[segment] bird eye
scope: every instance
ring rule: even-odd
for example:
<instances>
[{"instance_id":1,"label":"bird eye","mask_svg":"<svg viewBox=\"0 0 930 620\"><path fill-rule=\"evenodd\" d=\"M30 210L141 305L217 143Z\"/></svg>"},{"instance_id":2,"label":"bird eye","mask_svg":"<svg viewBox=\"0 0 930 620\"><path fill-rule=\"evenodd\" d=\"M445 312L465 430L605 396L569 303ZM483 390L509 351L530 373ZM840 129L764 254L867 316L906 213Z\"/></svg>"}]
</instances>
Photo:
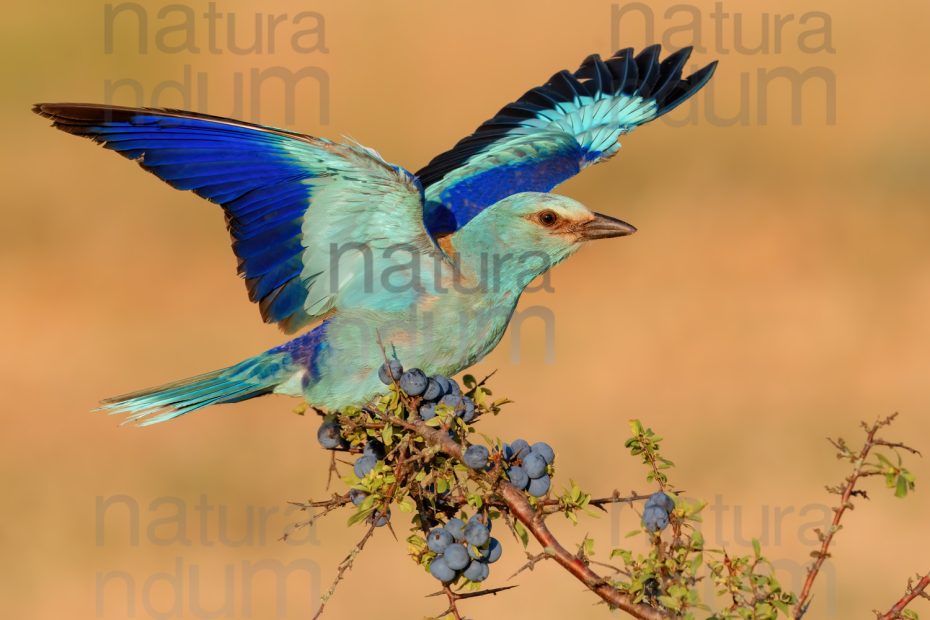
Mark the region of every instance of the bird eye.
<instances>
[{"instance_id":1,"label":"bird eye","mask_svg":"<svg viewBox=\"0 0 930 620\"><path fill-rule=\"evenodd\" d=\"M556 224L558 220L557 214L549 210L545 210L540 213L538 217L539 221L543 226L550 227Z\"/></svg>"}]
</instances>

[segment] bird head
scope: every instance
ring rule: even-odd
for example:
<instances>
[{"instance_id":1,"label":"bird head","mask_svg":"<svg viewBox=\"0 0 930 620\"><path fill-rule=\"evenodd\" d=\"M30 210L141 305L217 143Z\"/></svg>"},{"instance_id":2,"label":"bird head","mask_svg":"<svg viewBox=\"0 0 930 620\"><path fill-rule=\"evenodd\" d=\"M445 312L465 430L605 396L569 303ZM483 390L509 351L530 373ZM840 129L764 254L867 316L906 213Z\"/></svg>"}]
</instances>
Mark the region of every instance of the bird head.
<instances>
[{"instance_id":1,"label":"bird head","mask_svg":"<svg viewBox=\"0 0 930 620\"><path fill-rule=\"evenodd\" d=\"M577 201L567 197L550 193L526 192L508 196L480 213L454 235L452 240L457 252L467 259L470 255L473 260L481 253L490 254L501 262L508 256L516 258L515 273L520 273L523 287L531 280L574 253L588 241L629 235L637 230L632 226L618 219L591 211Z\"/></svg>"}]
</instances>

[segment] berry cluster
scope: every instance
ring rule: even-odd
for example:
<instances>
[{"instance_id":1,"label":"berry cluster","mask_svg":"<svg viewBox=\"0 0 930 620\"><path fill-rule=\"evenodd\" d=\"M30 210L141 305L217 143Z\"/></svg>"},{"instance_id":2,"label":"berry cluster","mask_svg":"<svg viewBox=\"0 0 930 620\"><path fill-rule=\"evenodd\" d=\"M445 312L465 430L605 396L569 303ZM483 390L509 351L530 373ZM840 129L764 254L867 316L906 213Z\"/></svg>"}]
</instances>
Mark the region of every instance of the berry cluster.
<instances>
[{"instance_id":1,"label":"berry cluster","mask_svg":"<svg viewBox=\"0 0 930 620\"><path fill-rule=\"evenodd\" d=\"M502 456L509 480L516 487L521 490L526 490L532 497L542 497L549 491L551 484L550 469L555 457L553 449L547 444L543 442L537 442L531 446L528 442L522 439L517 439L511 443L503 445Z\"/></svg>"},{"instance_id":2,"label":"berry cluster","mask_svg":"<svg viewBox=\"0 0 930 620\"><path fill-rule=\"evenodd\" d=\"M458 518L449 519L444 526L431 530L427 536L427 547L436 555L429 564L429 573L444 584L452 583L461 576L472 582L483 582L489 575L489 564L495 562L501 557L502 548L498 540L490 536L490 521L479 515L474 515L466 523Z\"/></svg>"},{"instance_id":3,"label":"berry cluster","mask_svg":"<svg viewBox=\"0 0 930 620\"><path fill-rule=\"evenodd\" d=\"M663 530L668 526L670 515L675 508L674 498L661 491L650 496L645 504L642 517L642 526L649 532L654 533Z\"/></svg>"},{"instance_id":4,"label":"berry cluster","mask_svg":"<svg viewBox=\"0 0 930 620\"><path fill-rule=\"evenodd\" d=\"M420 397L419 414L424 421L435 418L437 406L443 405L449 408L466 423L472 422L476 416L475 403L471 398L463 395L460 387L456 381L443 375L428 376L421 370L416 368L405 371L398 360L390 360L379 368L379 378L386 385L391 385L396 381L400 389L410 397Z\"/></svg>"}]
</instances>

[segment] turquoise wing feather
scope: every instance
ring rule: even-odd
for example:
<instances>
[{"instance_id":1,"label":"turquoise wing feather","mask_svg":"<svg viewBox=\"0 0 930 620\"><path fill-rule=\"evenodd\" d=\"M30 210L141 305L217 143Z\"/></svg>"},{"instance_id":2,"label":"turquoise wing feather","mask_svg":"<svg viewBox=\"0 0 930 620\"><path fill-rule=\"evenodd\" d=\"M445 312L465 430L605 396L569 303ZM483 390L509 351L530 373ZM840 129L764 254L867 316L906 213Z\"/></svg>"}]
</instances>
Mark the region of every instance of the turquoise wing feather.
<instances>
[{"instance_id":1,"label":"turquoise wing feather","mask_svg":"<svg viewBox=\"0 0 930 620\"><path fill-rule=\"evenodd\" d=\"M422 217L422 189L414 175L383 160L376 152L356 144L346 144L232 120L187 112L81 104L38 104L34 111L53 120L55 128L90 138L127 157L178 189L189 190L223 207L240 273L246 280L250 299L258 303L265 322L276 322L289 333L324 316L338 306L378 303L377 299L364 293L364 280L380 270L373 260L384 260L380 252L391 246L412 246L429 252L435 245L424 229ZM362 250L373 253L372 261L358 269ZM333 253L342 258L339 273L334 273ZM345 251L356 246L360 252Z\"/></svg>"},{"instance_id":2,"label":"turquoise wing feather","mask_svg":"<svg viewBox=\"0 0 930 620\"><path fill-rule=\"evenodd\" d=\"M633 49L623 49L606 61L595 55L589 56L575 72L560 71L543 86L532 89L508 105L449 150L437 156L416 174L425 188L427 229L435 236L451 233L459 229L485 208L511 194L527 191L548 192L587 166L608 159L619 150L619 137L675 108L703 87L713 74L716 62L683 79L681 73L693 49L684 48L659 61L660 47L655 44L634 57Z\"/></svg>"}]
</instances>

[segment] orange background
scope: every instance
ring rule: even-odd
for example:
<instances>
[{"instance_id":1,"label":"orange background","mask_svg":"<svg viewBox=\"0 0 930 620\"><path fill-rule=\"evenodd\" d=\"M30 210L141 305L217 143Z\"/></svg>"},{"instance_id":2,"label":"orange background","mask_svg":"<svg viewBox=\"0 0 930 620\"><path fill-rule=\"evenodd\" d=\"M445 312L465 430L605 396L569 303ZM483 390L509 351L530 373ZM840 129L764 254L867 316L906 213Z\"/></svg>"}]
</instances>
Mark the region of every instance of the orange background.
<instances>
[{"instance_id":1,"label":"orange background","mask_svg":"<svg viewBox=\"0 0 930 620\"><path fill-rule=\"evenodd\" d=\"M274 66L325 69L331 86L329 123L319 123L319 92L310 80L298 87L294 129L334 138L347 134L414 171L508 101L592 52L610 54L616 41L639 48L648 42L636 16L612 25L610 2L330 2L221 3L216 9L237 14L241 46L250 41L252 16L317 11L325 17L325 53L296 54L288 38L301 27L282 21L275 54L207 53L205 3L194 2L199 53L139 52L131 20L116 23L114 54L104 51L104 4L8 2L2 22L3 242L0 246L3 422L0 605L9 618L127 618L126 583L113 578L98 597L98 574L119 570L133 582L135 618L149 618L144 599L164 612L172 605L172 587L150 577L183 565L182 618L192 618L190 568L198 572L200 606L218 609L229 592L233 617L274 618L275 582L267 573L254 579L251 614L243 605L243 562L308 560L319 571L312 590L325 589L361 530L333 515L295 546L275 540L292 518L281 516L285 501L323 496L328 455L315 445L316 421L289 414L295 402L275 397L214 409L146 430L118 428L114 419L90 412L98 399L230 364L282 341L282 335L260 321L237 277L220 209L161 183L115 155L52 129L28 111L34 101L102 101L104 80L135 79L147 89L182 76L185 65L209 75L207 111L225 116L233 112L233 74ZM565 184L560 191L640 227L634 238L596 244L555 270L554 292L528 295L520 308L544 304L556 313L555 363L547 364L541 324L527 321L515 361L510 335L476 372L498 369L495 391L518 401L480 430L507 438L547 439L558 449L557 487L573 478L591 491L646 489L642 468L621 449L629 418L637 416L664 435L678 488L728 507L705 516L708 541L745 554L756 535L773 559L784 559L784 582L798 589L815 527L827 516L823 486L845 475L823 437L839 434L858 441L858 421L901 411L891 435L930 451L928 373L930 366L930 235L926 56L930 4L910 0L864 8L848 1L780 2L767 11L797 18L783 27L781 53L745 54L735 50L733 18L724 24L718 49L711 2L698 2L706 50L695 54L696 64L720 58L712 103L723 117L748 109L748 122L724 128L699 111L700 123L678 128L659 122L628 136L619 157ZM929 463L911 459L920 492L902 502L870 480L871 498L850 514L808 618L865 618L898 598L909 575L926 568ZM327 608L328 618L412 618L442 611L433 581L404 556L405 545L381 530ZM610 615L553 564L519 576L517 590L464 605L470 617L528 619ZM815 81L805 86L802 123L792 124L787 83L775 81L767 93L769 121L759 122L759 69L824 67L837 78L836 125L825 123L823 86ZM635 525L635 515L623 510L574 528L558 526L568 544L595 536L599 560ZM833 54L798 50L799 16L815 9L831 17ZM124 494L139 504L140 541L133 545L124 508L99 514L94 499ZM306 618L314 606L303 574L287 582L285 617ZM725 10L742 15L746 43L758 43L764 13L757 3L726 2ZM517 544L506 536L504 557L488 584L502 585L523 560ZM270 83L262 96L262 123L285 125L281 94ZM146 2L150 35L179 18L158 20L159 3ZM671 2L653 2L659 32L685 21L661 17ZM180 543L169 517L181 509L191 544ZM203 493L214 507L203 529L195 506ZM280 511L259 525L258 509ZM239 546L217 541L251 535ZM162 105L182 105L167 92Z\"/></svg>"}]
</instances>

